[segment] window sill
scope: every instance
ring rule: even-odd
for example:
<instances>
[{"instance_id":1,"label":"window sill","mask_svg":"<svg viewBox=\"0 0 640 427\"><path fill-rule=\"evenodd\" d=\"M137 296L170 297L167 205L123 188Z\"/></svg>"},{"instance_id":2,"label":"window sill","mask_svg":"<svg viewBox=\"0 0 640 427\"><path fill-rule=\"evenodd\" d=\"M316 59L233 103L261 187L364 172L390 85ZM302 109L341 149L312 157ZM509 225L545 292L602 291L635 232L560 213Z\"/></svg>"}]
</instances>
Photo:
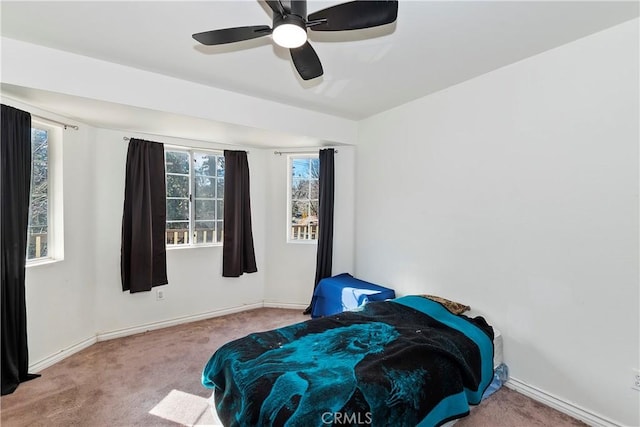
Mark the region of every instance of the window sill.
<instances>
[{"instance_id":1,"label":"window sill","mask_svg":"<svg viewBox=\"0 0 640 427\"><path fill-rule=\"evenodd\" d=\"M223 244L209 244L207 245L167 245L166 247L167 251L180 250L190 249L205 248L222 248Z\"/></svg>"},{"instance_id":2,"label":"window sill","mask_svg":"<svg viewBox=\"0 0 640 427\"><path fill-rule=\"evenodd\" d=\"M303 239L299 239L301 240L288 240L287 243L292 244L315 245L317 245L318 241L309 239L310 240Z\"/></svg>"},{"instance_id":3,"label":"window sill","mask_svg":"<svg viewBox=\"0 0 640 427\"><path fill-rule=\"evenodd\" d=\"M53 264L63 261L63 259L46 258L46 259L27 261L25 265L25 268L29 268L36 267Z\"/></svg>"}]
</instances>

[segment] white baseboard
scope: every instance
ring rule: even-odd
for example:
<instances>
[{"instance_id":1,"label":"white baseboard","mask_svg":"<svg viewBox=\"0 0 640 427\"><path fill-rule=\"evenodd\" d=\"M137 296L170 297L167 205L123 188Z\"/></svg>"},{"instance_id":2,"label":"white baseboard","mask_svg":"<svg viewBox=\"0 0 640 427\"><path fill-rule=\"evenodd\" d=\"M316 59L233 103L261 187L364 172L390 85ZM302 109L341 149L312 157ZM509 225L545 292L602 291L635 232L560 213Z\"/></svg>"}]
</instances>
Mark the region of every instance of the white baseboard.
<instances>
[{"instance_id":1,"label":"white baseboard","mask_svg":"<svg viewBox=\"0 0 640 427\"><path fill-rule=\"evenodd\" d=\"M207 319L263 307L270 308L280 308L300 310L304 310L307 306L303 304L280 302L265 302L267 301L239 306L192 315L161 321L149 323L127 328L105 332L99 332L95 335L36 362L29 366L29 372L36 373L100 341L104 341L128 336L149 331Z\"/></svg>"},{"instance_id":2,"label":"white baseboard","mask_svg":"<svg viewBox=\"0 0 640 427\"><path fill-rule=\"evenodd\" d=\"M204 313L176 318L163 321L149 323L141 325L108 332L99 333L96 335L97 341L103 341L132 335L149 331L192 322L226 315L263 307L263 303L255 303L218 310L216 310Z\"/></svg>"},{"instance_id":3,"label":"white baseboard","mask_svg":"<svg viewBox=\"0 0 640 427\"><path fill-rule=\"evenodd\" d=\"M266 306L261 302L218 310L162 321L149 323L137 326L108 332L99 333L82 341L34 363L29 366L29 372L36 373L98 342L127 336L148 331L177 325L245 311Z\"/></svg>"},{"instance_id":4,"label":"white baseboard","mask_svg":"<svg viewBox=\"0 0 640 427\"><path fill-rule=\"evenodd\" d=\"M59 352L45 358L29 366L29 372L36 373L56 363L61 361L66 358L84 349L89 347L97 342L97 340L95 336L86 339L70 347L63 349Z\"/></svg>"},{"instance_id":5,"label":"white baseboard","mask_svg":"<svg viewBox=\"0 0 640 427\"><path fill-rule=\"evenodd\" d=\"M265 301L262 305L266 308L280 308L289 309L304 310L307 308L308 304L291 303L281 302Z\"/></svg>"},{"instance_id":6,"label":"white baseboard","mask_svg":"<svg viewBox=\"0 0 640 427\"><path fill-rule=\"evenodd\" d=\"M566 401L556 396L528 384L516 378L511 377L505 384L505 386L544 404L594 427L621 427L617 423L603 416L592 412L572 403Z\"/></svg>"}]
</instances>

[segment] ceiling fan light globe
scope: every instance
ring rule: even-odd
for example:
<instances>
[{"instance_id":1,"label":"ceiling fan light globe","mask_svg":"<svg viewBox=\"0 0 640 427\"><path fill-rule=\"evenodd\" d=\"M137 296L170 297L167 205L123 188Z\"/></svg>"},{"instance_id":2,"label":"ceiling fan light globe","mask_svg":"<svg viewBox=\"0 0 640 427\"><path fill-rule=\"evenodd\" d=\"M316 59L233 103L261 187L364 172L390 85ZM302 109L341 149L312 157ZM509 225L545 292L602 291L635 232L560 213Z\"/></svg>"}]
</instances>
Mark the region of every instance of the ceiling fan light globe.
<instances>
[{"instance_id":1,"label":"ceiling fan light globe","mask_svg":"<svg viewBox=\"0 0 640 427\"><path fill-rule=\"evenodd\" d=\"M286 48L296 48L304 45L307 40L307 34L306 30L297 25L285 23L278 26L273 30L272 37L276 44Z\"/></svg>"}]
</instances>

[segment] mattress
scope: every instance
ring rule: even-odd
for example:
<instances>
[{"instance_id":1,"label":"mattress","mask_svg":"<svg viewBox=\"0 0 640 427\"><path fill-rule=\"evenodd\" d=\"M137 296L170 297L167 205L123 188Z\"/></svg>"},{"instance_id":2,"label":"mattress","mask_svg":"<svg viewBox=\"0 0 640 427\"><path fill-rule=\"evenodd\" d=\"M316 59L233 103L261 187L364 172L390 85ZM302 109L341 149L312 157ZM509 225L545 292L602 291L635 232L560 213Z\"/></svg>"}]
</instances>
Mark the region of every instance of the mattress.
<instances>
[{"instance_id":1,"label":"mattress","mask_svg":"<svg viewBox=\"0 0 640 427\"><path fill-rule=\"evenodd\" d=\"M493 327L494 333L494 341L493 339L494 346L494 354L493 363L494 369L498 367L501 363L505 362L504 361L503 356L503 339L501 333L497 328Z\"/></svg>"}]
</instances>

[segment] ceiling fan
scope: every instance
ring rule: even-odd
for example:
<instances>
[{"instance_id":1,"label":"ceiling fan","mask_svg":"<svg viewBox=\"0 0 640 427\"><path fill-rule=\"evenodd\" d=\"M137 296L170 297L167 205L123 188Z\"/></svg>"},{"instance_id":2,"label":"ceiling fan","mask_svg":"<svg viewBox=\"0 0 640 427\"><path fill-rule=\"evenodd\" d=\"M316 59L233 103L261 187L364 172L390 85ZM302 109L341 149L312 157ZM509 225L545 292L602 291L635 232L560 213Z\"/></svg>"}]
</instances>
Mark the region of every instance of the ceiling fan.
<instances>
[{"instance_id":1,"label":"ceiling fan","mask_svg":"<svg viewBox=\"0 0 640 427\"><path fill-rule=\"evenodd\" d=\"M307 0L292 0L284 3L280 0L266 0L265 2L273 12L273 28L264 25L237 27L214 30L193 34L193 39L205 45L218 45L253 39L265 36L271 35L276 44L289 49L294 65L302 79L307 80L319 77L323 74L323 69L320 61L315 51L307 40L307 29L314 31L335 31L354 30L374 27L391 23L397 19L398 1L382 0L358 0L340 4L320 10L307 16Z\"/></svg>"}]
</instances>

